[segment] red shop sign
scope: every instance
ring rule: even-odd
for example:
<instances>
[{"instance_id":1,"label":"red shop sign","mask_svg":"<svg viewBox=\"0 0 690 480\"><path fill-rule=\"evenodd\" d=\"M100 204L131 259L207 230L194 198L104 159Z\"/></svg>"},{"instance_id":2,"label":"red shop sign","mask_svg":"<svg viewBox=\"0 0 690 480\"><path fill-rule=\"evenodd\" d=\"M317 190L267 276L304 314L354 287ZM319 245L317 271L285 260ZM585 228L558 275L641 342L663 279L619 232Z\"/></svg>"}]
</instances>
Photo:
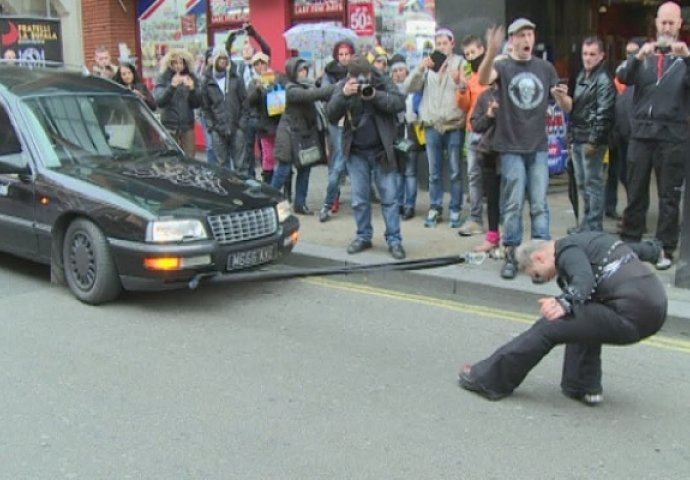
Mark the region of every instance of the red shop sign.
<instances>
[{"instance_id":1,"label":"red shop sign","mask_svg":"<svg viewBox=\"0 0 690 480\"><path fill-rule=\"evenodd\" d=\"M340 13L344 11L343 0L294 0L293 11L293 16L298 17L311 16L321 14L327 14Z\"/></svg>"},{"instance_id":2,"label":"red shop sign","mask_svg":"<svg viewBox=\"0 0 690 480\"><path fill-rule=\"evenodd\" d=\"M351 1L349 5L349 27L360 36L373 36L375 33L375 14L373 0L360 0L358 1Z\"/></svg>"}]
</instances>

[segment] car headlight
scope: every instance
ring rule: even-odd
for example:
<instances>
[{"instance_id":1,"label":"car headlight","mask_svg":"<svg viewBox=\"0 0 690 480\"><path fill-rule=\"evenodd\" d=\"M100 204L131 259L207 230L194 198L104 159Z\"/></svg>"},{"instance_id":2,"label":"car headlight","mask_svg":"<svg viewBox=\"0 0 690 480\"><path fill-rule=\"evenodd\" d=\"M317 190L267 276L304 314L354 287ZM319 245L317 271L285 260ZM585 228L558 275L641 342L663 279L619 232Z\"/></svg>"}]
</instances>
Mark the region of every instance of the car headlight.
<instances>
[{"instance_id":1,"label":"car headlight","mask_svg":"<svg viewBox=\"0 0 690 480\"><path fill-rule=\"evenodd\" d=\"M285 200L277 204L278 219L279 223L284 222L288 217L292 215L292 209L289 201Z\"/></svg>"},{"instance_id":2,"label":"car headlight","mask_svg":"<svg viewBox=\"0 0 690 480\"><path fill-rule=\"evenodd\" d=\"M157 220L149 223L147 227L146 241L158 243L175 242L199 240L208 238L207 232L200 220Z\"/></svg>"}]
</instances>

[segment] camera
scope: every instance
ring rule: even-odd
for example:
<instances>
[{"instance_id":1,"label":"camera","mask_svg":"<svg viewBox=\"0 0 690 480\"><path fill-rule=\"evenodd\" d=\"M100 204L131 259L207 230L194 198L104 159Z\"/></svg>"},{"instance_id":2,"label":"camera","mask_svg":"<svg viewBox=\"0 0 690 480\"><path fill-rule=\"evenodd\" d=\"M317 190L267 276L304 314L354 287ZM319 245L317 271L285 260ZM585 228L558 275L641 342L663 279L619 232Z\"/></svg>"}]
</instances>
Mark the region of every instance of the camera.
<instances>
[{"instance_id":1,"label":"camera","mask_svg":"<svg viewBox=\"0 0 690 480\"><path fill-rule=\"evenodd\" d=\"M671 45L667 44L657 44L656 48L655 49L655 53L657 53L665 55L670 53L671 51Z\"/></svg>"},{"instance_id":2,"label":"camera","mask_svg":"<svg viewBox=\"0 0 690 480\"><path fill-rule=\"evenodd\" d=\"M374 87L368 83L369 79L363 75L361 75L356 78L358 84L357 89L357 93L364 98L369 98L374 96Z\"/></svg>"}]
</instances>

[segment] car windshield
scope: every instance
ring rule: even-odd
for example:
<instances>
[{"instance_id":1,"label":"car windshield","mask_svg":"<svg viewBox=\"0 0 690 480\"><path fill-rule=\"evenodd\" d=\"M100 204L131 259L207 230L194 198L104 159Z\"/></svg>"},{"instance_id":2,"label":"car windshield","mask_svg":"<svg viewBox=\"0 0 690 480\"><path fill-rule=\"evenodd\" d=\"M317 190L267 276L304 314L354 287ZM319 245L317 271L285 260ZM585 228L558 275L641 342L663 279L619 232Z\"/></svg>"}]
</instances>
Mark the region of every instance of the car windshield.
<instances>
[{"instance_id":1,"label":"car windshield","mask_svg":"<svg viewBox=\"0 0 690 480\"><path fill-rule=\"evenodd\" d=\"M47 137L54 154L49 158L44 159L47 167L53 168L95 160L107 162L122 159L132 159L148 156L180 154L173 140L144 104L135 98L121 95L57 95L29 98L24 101L33 114L33 118Z\"/></svg>"}]
</instances>

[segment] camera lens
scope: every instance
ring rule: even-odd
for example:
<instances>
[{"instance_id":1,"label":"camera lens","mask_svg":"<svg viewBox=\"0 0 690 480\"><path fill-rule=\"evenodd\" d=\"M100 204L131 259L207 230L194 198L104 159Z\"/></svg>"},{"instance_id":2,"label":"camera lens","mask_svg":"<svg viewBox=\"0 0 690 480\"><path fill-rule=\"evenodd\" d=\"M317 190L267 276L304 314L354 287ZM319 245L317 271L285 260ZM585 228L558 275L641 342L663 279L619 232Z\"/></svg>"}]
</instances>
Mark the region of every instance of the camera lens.
<instances>
[{"instance_id":1,"label":"camera lens","mask_svg":"<svg viewBox=\"0 0 690 480\"><path fill-rule=\"evenodd\" d=\"M370 85L366 85L361 87L361 95L364 97L370 97L374 95L374 88Z\"/></svg>"}]
</instances>

